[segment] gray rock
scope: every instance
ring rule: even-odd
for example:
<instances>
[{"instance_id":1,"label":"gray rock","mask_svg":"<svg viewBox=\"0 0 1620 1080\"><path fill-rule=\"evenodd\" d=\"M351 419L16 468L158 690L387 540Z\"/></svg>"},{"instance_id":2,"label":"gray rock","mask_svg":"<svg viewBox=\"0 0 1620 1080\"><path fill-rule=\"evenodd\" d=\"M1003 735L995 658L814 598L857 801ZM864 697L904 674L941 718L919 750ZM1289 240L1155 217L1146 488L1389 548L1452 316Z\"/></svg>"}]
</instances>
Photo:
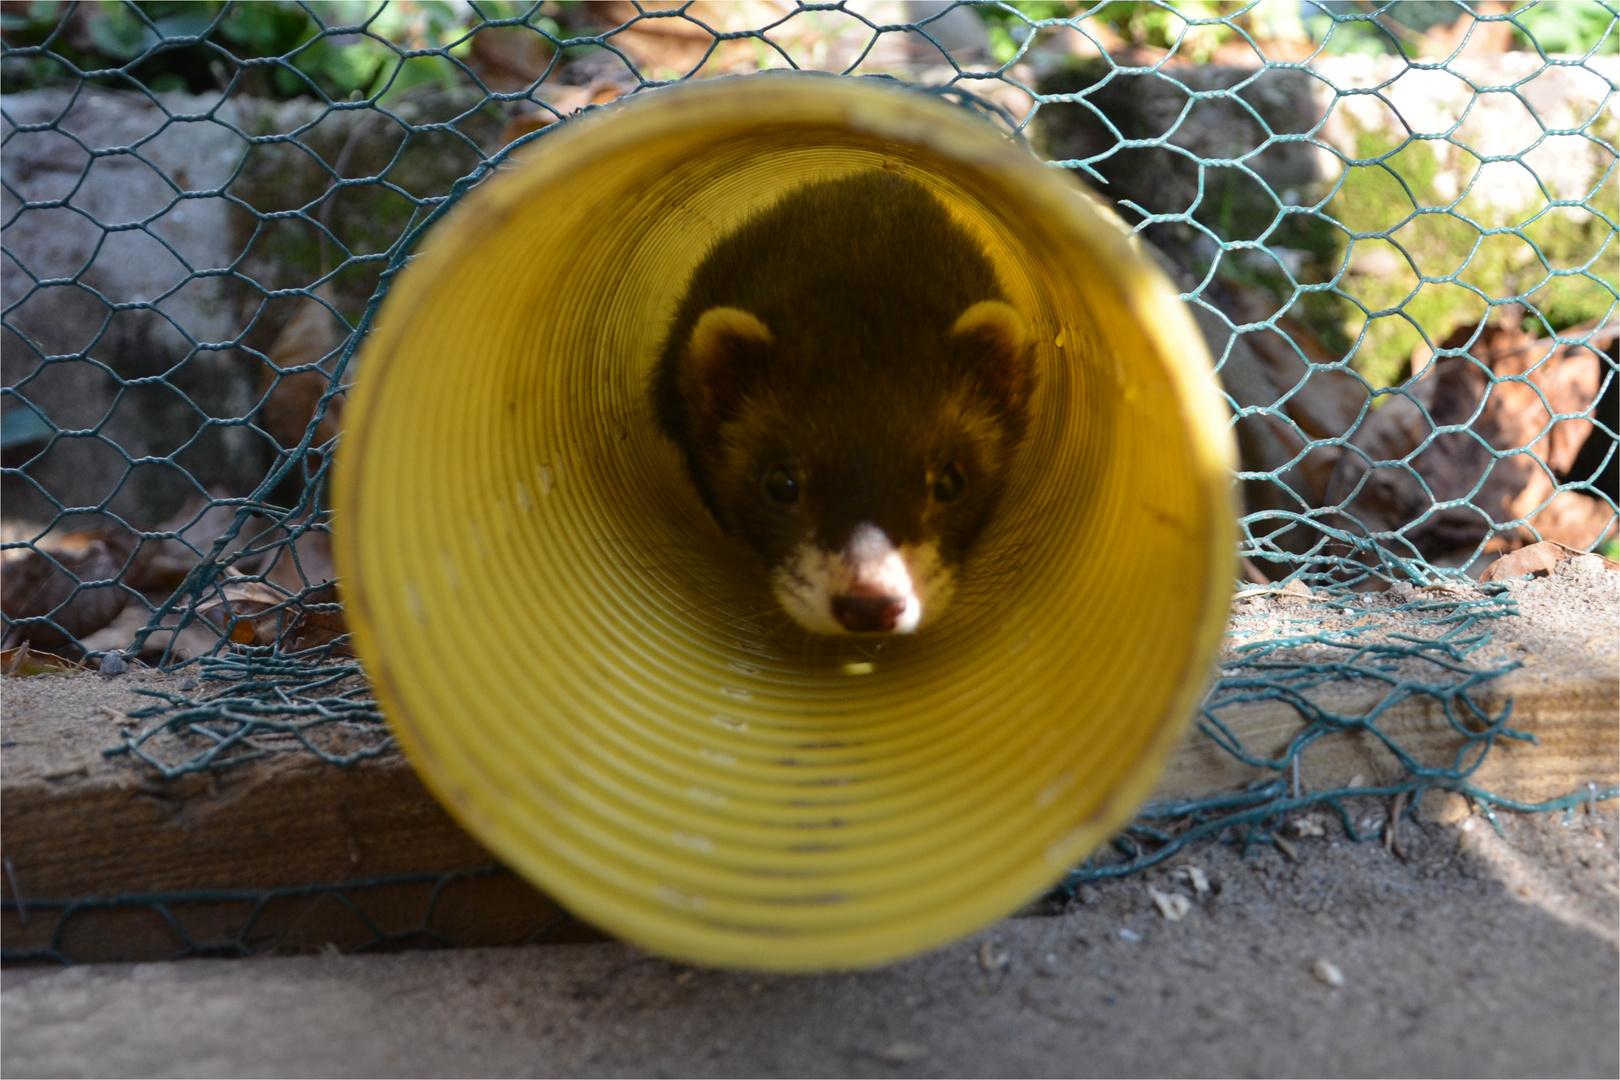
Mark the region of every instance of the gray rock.
<instances>
[{"instance_id":1,"label":"gray rock","mask_svg":"<svg viewBox=\"0 0 1620 1080\"><path fill-rule=\"evenodd\" d=\"M182 94L148 96L86 87L77 92L43 90L9 95L1 105L4 145L0 210L5 222L0 287L4 291L3 374L6 412L32 411L68 434L30 448L22 477L5 478L6 517L48 523L64 507L104 509L144 526L170 515L195 487L174 465L189 471L198 482L235 482L263 474L270 449L247 429L209 422L246 415L255 402L253 373L229 348L243 328L226 299L223 276L241 251L232 238L230 204L219 192L231 180L247 149L234 103Z\"/></svg>"},{"instance_id":2,"label":"gray rock","mask_svg":"<svg viewBox=\"0 0 1620 1080\"><path fill-rule=\"evenodd\" d=\"M3 216L4 366L6 428L27 444L8 448L7 465L23 471L4 480L5 517L45 526L70 510L110 513L141 529L165 524L202 490L247 496L264 479L280 447L295 445L304 421L267 431L260 412L276 381L267 356L302 299L267 295L278 290L308 289L330 274L327 293L352 324L373 294L392 247L495 146L503 121L477 93L427 87L406 92L379 109L334 109L321 102L122 92L89 87L10 94L4 101ZM40 440L40 424L67 433ZM338 344L350 330L333 327Z\"/></svg>"},{"instance_id":3,"label":"gray rock","mask_svg":"<svg viewBox=\"0 0 1620 1080\"><path fill-rule=\"evenodd\" d=\"M1068 98L1042 104L1034 122L1033 138L1040 151L1050 159L1083 163L1103 182L1099 190L1129 213L1186 214L1230 237L1256 239L1284 218L1284 206L1299 204L1321 179L1321 150L1307 142L1281 138L1310 132L1323 116L1311 73L1288 69L1256 70L1222 65L1180 66L1142 73L1121 72L1103 58L1079 62L1044 74L1039 83L1040 93ZM1151 238L1182 265L1195 265L1205 242L1202 233L1186 226L1154 227ZM1293 235L1291 218L1268 238L1270 246L1295 247L1308 242ZM1160 140L1163 145L1120 148L1121 140ZM1227 96L1195 97L1212 91L1231 91Z\"/></svg>"}]
</instances>

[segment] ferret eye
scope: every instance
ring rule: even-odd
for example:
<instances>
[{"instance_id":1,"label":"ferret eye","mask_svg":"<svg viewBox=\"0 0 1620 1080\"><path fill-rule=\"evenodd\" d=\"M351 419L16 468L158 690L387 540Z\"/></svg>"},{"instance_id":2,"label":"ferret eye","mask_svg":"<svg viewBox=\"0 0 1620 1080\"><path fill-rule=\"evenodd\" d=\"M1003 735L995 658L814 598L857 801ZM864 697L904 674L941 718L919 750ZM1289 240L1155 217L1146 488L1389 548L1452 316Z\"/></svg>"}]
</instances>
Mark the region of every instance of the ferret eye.
<instances>
[{"instance_id":1,"label":"ferret eye","mask_svg":"<svg viewBox=\"0 0 1620 1080\"><path fill-rule=\"evenodd\" d=\"M965 486L965 479L961 472L955 464L951 463L944 468L936 479L933 488L933 495L935 500L942 503L953 501L962 491Z\"/></svg>"},{"instance_id":2,"label":"ferret eye","mask_svg":"<svg viewBox=\"0 0 1620 1080\"><path fill-rule=\"evenodd\" d=\"M765 479L765 492L772 501L782 505L790 505L797 501L799 496L798 483L790 471L781 467L771 469Z\"/></svg>"}]
</instances>

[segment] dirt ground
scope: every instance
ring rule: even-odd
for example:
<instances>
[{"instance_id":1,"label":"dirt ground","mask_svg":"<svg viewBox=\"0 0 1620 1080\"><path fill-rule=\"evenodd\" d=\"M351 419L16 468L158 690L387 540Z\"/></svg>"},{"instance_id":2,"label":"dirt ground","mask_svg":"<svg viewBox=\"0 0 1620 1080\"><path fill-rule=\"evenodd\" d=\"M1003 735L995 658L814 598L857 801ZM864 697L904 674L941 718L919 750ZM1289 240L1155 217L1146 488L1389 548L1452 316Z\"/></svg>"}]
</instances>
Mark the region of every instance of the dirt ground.
<instances>
[{"instance_id":1,"label":"dirt ground","mask_svg":"<svg viewBox=\"0 0 1620 1080\"><path fill-rule=\"evenodd\" d=\"M865 973L793 977L689 969L613 944L5 970L0 1071L6 1076L825 1076L1040 1075L1613 1076L1620 1072L1620 997L1616 950L1620 887L1614 804L1569 815L1501 816L1504 838L1481 816L1401 826L1405 862L1379 844L1346 842L1334 821L1293 843L1296 860L1268 847L1242 856L1231 846L1209 845L1148 876L1099 884L1063 914L1018 918L911 962ZM1151 890L1195 901L1179 921L1165 918ZM1430 813L1443 818L1468 808L1452 802Z\"/></svg>"}]
</instances>

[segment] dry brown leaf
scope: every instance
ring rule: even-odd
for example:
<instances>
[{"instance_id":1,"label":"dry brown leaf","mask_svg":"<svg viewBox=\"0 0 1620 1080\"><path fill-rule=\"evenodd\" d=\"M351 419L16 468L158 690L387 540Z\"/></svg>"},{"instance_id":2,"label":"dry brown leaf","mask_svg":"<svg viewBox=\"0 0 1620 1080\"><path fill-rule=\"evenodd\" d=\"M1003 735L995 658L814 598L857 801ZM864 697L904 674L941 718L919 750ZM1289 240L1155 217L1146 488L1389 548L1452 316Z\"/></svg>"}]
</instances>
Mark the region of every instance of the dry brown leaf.
<instances>
[{"instance_id":1,"label":"dry brown leaf","mask_svg":"<svg viewBox=\"0 0 1620 1080\"><path fill-rule=\"evenodd\" d=\"M498 144L503 147L524 136L549 126L558 121L559 116L568 117L589 105L606 104L623 96L635 85L612 77L596 79L586 86L562 86L542 88L544 92L536 95L549 107L515 115L507 121L498 139Z\"/></svg>"},{"instance_id":2,"label":"dry brown leaf","mask_svg":"<svg viewBox=\"0 0 1620 1080\"><path fill-rule=\"evenodd\" d=\"M1269 292L1234 281L1222 281L1221 307L1235 323L1271 323L1266 327L1244 333L1240 339L1248 346L1257 365L1256 374L1269 387L1264 400L1246 403L1276 405L1312 440L1336 439L1348 432L1360 415L1369 395L1364 383L1349 372L1323 369L1344 360L1305 325L1280 310Z\"/></svg>"},{"instance_id":3,"label":"dry brown leaf","mask_svg":"<svg viewBox=\"0 0 1620 1080\"><path fill-rule=\"evenodd\" d=\"M546 72L553 52L551 44L539 33L526 26L485 28L472 36L468 60L473 71L486 86L500 93L512 93L534 86Z\"/></svg>"},{"instance_id":4,"label":"dry brown leaf","mask_svg":"<svg viewBox=\"0 0 1620 1080\"><path fill-rule=\"evenodd\" d=\"M41 675L58 674L79 670L83 663L71 661L52 653L34 650L26 643L17 647L0 652L0 672L9 677L29 677Z\"/></svg>"},{"instance_id":5,"label":"dry brown leaf","mask_svg":"<svg viewBox=\"0 0 1620 1080\"><path fill-rule=\"evenodd\" d=\"M151 621L152 613L146 605L132 603L114 620L105 627L81 639L81 645L86 651L95 653L116 652L155 665L166 658L170 661L181 661L212 652L218 644L219 636L212 623L197 620L177 631L173 624L179 621L179 615L171 614L160 628L154 630L145 637L139 651L135 651L134 642L139 632Z\"/></svg>"},{"instance_id":6,"label":"dry brown leaf","mask_svg":"<svg viewBox=\"0 0 1620 1080\"><path fill-rule=\"evenodd\" d=\"M319 285L313 298L305 298L267 353L274 367L267 367L260 386L265 399L257 415L257 424L285 449L298 446L332 380L329 371L320 365L331 362L345 335L340 323L326 303L331 301L330 288ZM315 447L325 446L340 431L344 396L340 393L330 402L320 422L311 445ZM290 368L306 369L283 374L278 373Z\"/></svg>"},{"instance_id":7,"label":"dry brown leaf","mask_svg":"<svg viewBox=\"0 0 1620 1080\"><path fill-rule=\"evenodd\" d=\"M327 583L305 593L301 598L301 613L284 640L283 648L288 651L301 651L328 645L349 632L335 583ZM352 648L347 644L341 644L333 648L331 656L353 656ZM317 605L328 610L316 610Z\"/></svg>"},{"instance_id":8,"label":"dry brown leaf","mask_svg":"<svg viewBox=\"0 0 1620 1080\"><path fill-rule=\"evenodd\" d=\"M1568 470L1592 429L1586 419L1552 420L1553 415L1583 414L1592 408L1602 381L1600 359L1590 348L1558 346L1553 340L1534 338L1512 319L1480 330L1477 324L1460 328L1441 344L1449 350L1468 346L1470 355L1433 361L1425 349L1413 358L1417 376L1402 395L1368 418L1349 440L1361 453L1343 452L1323 493L1326 505L1338 503L1370 532L1400 531L1431 561L1478 547L1496 525L1523 518L1543 537L1582 547L1592 546L1612 526L1607 504L1575 492L1555 493L1554 470ZM1495 538L1498 546L1532 542L1537 538L1524 529ZM1436 426L1466 425L1466 431L1431 437ZM1436 503L1465 499L1472 505L1434 509ZM1530 453L1496 458L1492 451L1529 449ZM1369 468L1368 459L1396 463Z\"/></svg>"},{"instance_id":9,"label":"dry brown leaf","mask_svg":"<svg viewBox=\"0 0 1620 1080\"><path fill-rule=\"evenodd\" d=\"M1555 493L1542 508L1530 514L1529 523L1544 540L1584 550L1595 547L1615 534L1616 515L1607 502L1600 498L1573 491ZM1505 537L1502 547L1506 548L1512 543L1529 543L1536 539L1525 528Z\"/></svg>"},{"instance_id":10,"label":"dry brown leaf","mask_svg":"<svg viewBox=\"0 0 1620 1080\"><path fill-rule=\"evenodd\" d=\"M34 647L50 650L65 647L110 623L124 608L131 593L114 581L130 561L135 542L130 532L109 527L100 527L61 534L48 534L31 548L11 548L0 554L0 608L10 620L49 617L56 625L37 623L12 628L6 637L13 642L30 641ZM105 581L110 583L84 588L80 583Z\"/></svg>"},{"instance_id":11,"label":"dry brown leaf","mask_svg":"<svg viewBox=\"0 0 1620 1080\"><path fill-rule=\"evenodd\" d=\"M622 25L638 18L641 14L679 9L685 17L640 19L629 29L613 36L616 44L626 32L652 37L682 39L704 44L714 41L713 30L724 33L745 31L775 23L794 11L794 5L780 0L641 0L637 4L624 0L612 0L599 6L600 19Z\"/></svg>"},{"instance_id":12,"label":"dry brown leaf","mask_svg":"<svg viewBox=\"0 0 1620 1080\"><path fill-rule=\"evenodd\" d=\"M1220 294L1221 309L1232 323L1249 324L1274 320L1275 327L1234 335L1224 319L1198 308L1194 313L1214 355L1224 357L1220 373L1223 386L1240 408L1272 410L1248 413L1233 423L1244 471L1275 474L1276 479L1245 481L1244 497L1250 512L1281 510L1292 512L1323 505L1324 494L1344 451L1336 446L1319 446L1306 450L1308 443L1342 437L1357 420L1368 397L1365 386L1352 374L1308 365L1329 365L1342 360L1305 326L1278 312L1276 301L1267 292L1226 281ZM1299 544L1302 551L1317 541L1314 530L1296 529L1274 539L1285 548Z\"/></svg>"},{"instance_id":13,"label":"dry brown leaf","mask_svg":"<svg viewBox=\"0 0 1620 1080\"><path fill-rule=\"evenodd\" d=\"M1490 564L1481 575L1480 581L1494 581L1527 576L1543 576L1553 573L1558 563L1588 553L1557 542L1543 541L1526 546L1503 556ZM1604 558L1604 565L1610 569L1620 569L1620 564Z\"/></svg>"},{"instance_id":14,"label":"dry brown leaf","mask_svg":"<svg viewBox=\"0 0 1620 1080\"><path fill-rule=\"evenodd\" d=\"M331 582L294 594L267 582L231 576L218 586L218 595L197 607L198 614L237 644L271 646L279 642L283 652L296 652L327 645L348 632L335 585ZM334 655L353 655L346 645L334 651ZM313 610L329 605L332 610Z\"/></svg>"},{"instance_id":15,"label":"dry brown leaf","mask_svg":"<svg viewBox=\"0 0 1620 1080\"><path fill-rule=\"evenodd\" d=\"M1414 38L1422 56L1442 59L1458 56L1493 57L1513 49L1513 24L1507 21L1481 21L1483 17L1502 17L1515 6L1505 0L1478 0L1469 9L1459 6L1457 19L1448 24L1437 24Z\"/></svg>"},{"instance_id":16,"label":"dry brown leaf","mask_svg":"<svg viewBox=\"0 0 1620 1080\"><path fill-rule=\"evenodd\" d=\"M277 530L278 537L285 537L281 545L273 550L270 563L264 572L265 580L291 595L296 595L314 586L324 585L336 578L331 547L331 534L324 529L306 528L293 538L288 530L298 528L303 524L302 520Z\"/></svg>"},{"instance_id":17,"label":"dry brown leaf","mask_svg":"<svg viewBox=\"0 0 1620 1080\"><path fill-rule=\"evenodd\" d=\"M535 112L518 114L507 121L498 139L499 146L504 147L524 136L548 126L558 120L548 111L540 110Z\"/></svg>"},{"instance_id":18,"label":"dry brown leaf","mask_svg":"<svg viewBox=\"0 0 1620 1080\"><path fill-rule=\"evenodd\" d=\"M261 619L263 613L288 601L292 597L260 581L229 578L218 586L216 595L198 606L197 614L212 623L233 642L240 644L269 645L275 642L281 619L279 611Z\"/></svg>"},{"instance_id":19,"label":"dry brown leaf","mask_svg":"<svg viewBox=\"0 0 1620 1080\"><path fill-rule=\"evenodd\" d=\"M349 632L335 587L330 534L323 529L306 528L294 538L290 533L305 524L301 521L275 530L281 545L273 547L263 573L248 579L231 568L215 596L198 607L198 613L236 643L266 646L279 642L283 651L299 651L325 645ZM334 655L352 655L347 646L340 646Z\"/></svg>"},{"instance_id":20,"label":"dry brown leaf","mask_svg":"<svg viewBox=\"0 0 1620 1080\"><path fill-rule=\"evenodd\" d=\"M217 502L228 497L226 489L211 486L206 494L196 493L174 517L152 532L175 532L178 537L144 542L141 551L142 559L124 577L125 583L140 592L171 593L200 560L199 552L206 554L234 521L239 508ZM240 550L265 529L264 518L255 516L249 518L222 554L227 557ZM256 557L250 561L233 563L236 569L251 573L260 561Z\"/></svg>"}]
</instances>

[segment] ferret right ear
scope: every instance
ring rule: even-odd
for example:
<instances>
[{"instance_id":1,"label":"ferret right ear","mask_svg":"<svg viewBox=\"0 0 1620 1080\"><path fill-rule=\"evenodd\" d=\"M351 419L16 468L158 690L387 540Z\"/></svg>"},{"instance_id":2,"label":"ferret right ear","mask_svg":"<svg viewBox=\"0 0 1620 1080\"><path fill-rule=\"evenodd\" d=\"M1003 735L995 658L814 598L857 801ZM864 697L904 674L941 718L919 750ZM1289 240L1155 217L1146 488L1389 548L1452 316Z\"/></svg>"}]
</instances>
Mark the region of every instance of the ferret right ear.
<instances>
[{"instance_id":1,"label":"ferret right ear","mask_svg":"<svg viewBox=\"0 0 1620 1080\"><path fill-rule=\"evenodd\" d=\"M1028 401L1033 381L1029 354L1032 343L1022 317L1009 305L1001 301L987 300L973 304L960 315L951 329L951 337L969 350L975 371L985 386L1012 412L1020 411Z\"/></svg>"},{"instance_id":2,"label":"ferret right ear","mask_svg":"<svg viewBox=\"0 0 1620 1080\"><path fill-rule=\"evenodd\" d=\"M679 390L695 417L709 423L719 422L731 414L757 373L757 359L775 341L770 331L754 314L737 308L720 306L708 309L697 319L681 357L679 376Z\"/></svg>"}]
</instances>

